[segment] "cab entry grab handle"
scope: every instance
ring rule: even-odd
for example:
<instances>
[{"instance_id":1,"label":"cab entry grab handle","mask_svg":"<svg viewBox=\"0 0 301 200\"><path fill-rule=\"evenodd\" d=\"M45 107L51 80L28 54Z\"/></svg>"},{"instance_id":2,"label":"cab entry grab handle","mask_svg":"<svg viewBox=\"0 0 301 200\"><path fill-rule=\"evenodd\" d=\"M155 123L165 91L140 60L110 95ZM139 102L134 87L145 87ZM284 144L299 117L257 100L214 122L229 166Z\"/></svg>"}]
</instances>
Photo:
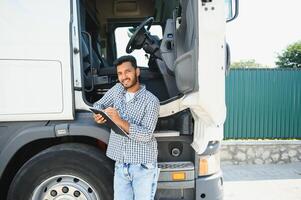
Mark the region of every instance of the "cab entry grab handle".
<instances>
[{"instance_id":1,"label":"cab entry grab handle","mask_svg":"<svg viewBox=\"0 0 301 200\"><path fill-rule=\"evenodd\" d=\"M90 71L92 77L91 82L91 88L89 89L85 89L86 92L90 92L94 90L94 84L93 69L93 65L92 60L93 62L92 53L92 39L90 33L89 33L85 31L81 31L81 33L87 36L89 41L88 40L89 55ZM85 39L83 38L82 38L83 40ZM84 40L83 42L85 42Z\"/></svg>"}]
</instances>

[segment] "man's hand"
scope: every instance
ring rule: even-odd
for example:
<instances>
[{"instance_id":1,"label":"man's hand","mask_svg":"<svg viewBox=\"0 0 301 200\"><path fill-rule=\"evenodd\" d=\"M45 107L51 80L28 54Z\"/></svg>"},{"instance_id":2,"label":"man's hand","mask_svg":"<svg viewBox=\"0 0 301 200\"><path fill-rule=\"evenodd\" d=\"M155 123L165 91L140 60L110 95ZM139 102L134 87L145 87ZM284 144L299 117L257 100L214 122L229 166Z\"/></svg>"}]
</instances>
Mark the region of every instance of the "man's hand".
<instances>
[{"instance_id":1,"label":"man's hand","mask_svg":"<svg viewBox=\"0 0 301 200\"><path fill-rule=\"evenodd\" d=\"M111 107L109 107L104 110L107 115L112 119L112 121L118 124L119 121L120 123L121 119L118 112L115 108Z\"/></svg>"},{"instance_id":2,"label":"man's hand","mask_svg":"<svg viewBox=\"0 0 301 200\"><path fill-rule=\"evenodd\" d=\"M129 133L129 125L130 127L129 123L121 118L118 112L115 108L109 107L104 110L109 117L111 118L114 123L115 123L127 133Z\"/></svg>"},{"instance_id":3,"label":"man's hand","mask_svg":"<svg viewBox=\"0 0 301 200\"><path fill-rule=\"evenodd\" d=\"M104 124L106 121L106 120L102 115L98 114L93 114L94 119L96 123L100 124Z\"/></svg>"}]
</instances>

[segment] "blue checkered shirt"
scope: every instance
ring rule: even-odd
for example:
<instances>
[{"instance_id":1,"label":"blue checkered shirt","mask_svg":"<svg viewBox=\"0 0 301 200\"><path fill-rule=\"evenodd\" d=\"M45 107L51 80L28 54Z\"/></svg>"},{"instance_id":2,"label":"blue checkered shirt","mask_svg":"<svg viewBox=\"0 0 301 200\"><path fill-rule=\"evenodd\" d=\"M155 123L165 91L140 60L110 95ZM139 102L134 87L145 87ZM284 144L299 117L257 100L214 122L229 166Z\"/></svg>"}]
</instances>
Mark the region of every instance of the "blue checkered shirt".
<instances>
[{"instance_id":1,"label":"blue checkered shirt","mask_svg":"<svg viewBox=\"0 0 301 200\"><path fill-rule=\"evenodd\" d=\"M140 89L136 92L133 99L126 103L126 96L125 98L126 91L121 83L118 83L108 91L106 93L101 99L94 104L94 107L98 109L104 109L108 107L112 107L116 108L121 118L129 123L129 137L119 135L111 131L107 152L108 157L118 162L123 163L141 164L146 163L156 163L158 154L157 146L157 142L153 134L158 119L159 111L159 100L153 94L146 90L145 86L141 85Z\"/></svg>"}]
</instances>

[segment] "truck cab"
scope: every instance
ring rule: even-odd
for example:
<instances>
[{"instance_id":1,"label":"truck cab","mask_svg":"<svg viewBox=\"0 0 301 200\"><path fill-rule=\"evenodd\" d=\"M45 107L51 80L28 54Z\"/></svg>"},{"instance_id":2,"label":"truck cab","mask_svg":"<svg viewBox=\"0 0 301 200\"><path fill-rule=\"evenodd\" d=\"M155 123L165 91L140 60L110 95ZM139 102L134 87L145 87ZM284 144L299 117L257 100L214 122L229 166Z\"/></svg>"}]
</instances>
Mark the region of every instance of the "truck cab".
<instances>
[{"instance_id":1,"label":"truck cab","mask_svg":"<svg viewBox=\"0 0 301 200\"><path fill-rule=\"evenodd\" d=\"M0 185L0 199L8 200L41 199L85 199L90 200L113 199L113 181L114 163L105 154L110 134L110 128L95 123L89 108L119 81L113 61L120 56L130 54L136 57L141 73L139 81L160 100L160 115L154 135L157 139L159 153L158 162L161 172L158 181L158 188L155 199L198 199L215 200L223 198L223 180L219 160L220 143L223 137L223 125L226 116L225 95L225 76L229 63L229 47L225 41L225 32L226 22L234 19L237 15L237 1L204 0L200 1L188 0L67 0L28 1L6 0L0 2Z\"/></svg>"}]
</instances>

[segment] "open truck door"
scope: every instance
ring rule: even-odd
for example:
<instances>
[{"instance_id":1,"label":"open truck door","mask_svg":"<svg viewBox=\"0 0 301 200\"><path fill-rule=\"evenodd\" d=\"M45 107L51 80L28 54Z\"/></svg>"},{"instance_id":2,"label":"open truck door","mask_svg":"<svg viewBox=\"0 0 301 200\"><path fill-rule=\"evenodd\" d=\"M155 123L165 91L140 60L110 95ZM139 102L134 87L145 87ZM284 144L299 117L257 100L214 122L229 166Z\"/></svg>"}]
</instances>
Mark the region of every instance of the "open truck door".
<instances>
[{"instance_id":1,"label":"open truck door","mask_svg":"<svg viewBox=\"0 0 301 200\"><path fill-rule=\"evenodd\" d=\"M219 143L223 137L223 126L226 116L225 93L225 73L229 66L229 47L226 43L225 38L225 34L226 22L233 20L238 15L238 8L237 1L202 1L198 3L194 1L182 1L180 13L181 17L176 12L172 20L167 21L170 25L166 27L160 49L162 54L163 59L167 65L169 70L173 72L175 77L176 85L180 93L184 94L179 107L189 107L194 117L194 137L192 145L195 150L198 154L202 154L206 149L209 143Z\"/></svg>"},{"instance_id":2,"label":"open truck door","mask_svg":"<svg viewBox=\"0 0 301 200\"><path fill-rule=\"evenodd\" d=\"M187 51L181 55L177 55L175 68L177 84L180 90L187 93L183 100L183 104L191 109L195 121L194 138L192 145L196 152L200 154L204 152L210 142L220 141L223 137L223 125L226 116L225 95L225 46L225 24L226 24L224 11L225 9L222 1L216 1L202 2L195 6L191 0L186 7L187 23L193 23L188 27L194 27L186 31L185 39L179 41L185 41L182 48L193 44L191 50ZM197 10L194 19L191 15ZM189 43L190 38L195 39ZM184 89L182 85L186 86ZM192 69L186 69L190 67Z\"/></svg>"}]
</instances>

